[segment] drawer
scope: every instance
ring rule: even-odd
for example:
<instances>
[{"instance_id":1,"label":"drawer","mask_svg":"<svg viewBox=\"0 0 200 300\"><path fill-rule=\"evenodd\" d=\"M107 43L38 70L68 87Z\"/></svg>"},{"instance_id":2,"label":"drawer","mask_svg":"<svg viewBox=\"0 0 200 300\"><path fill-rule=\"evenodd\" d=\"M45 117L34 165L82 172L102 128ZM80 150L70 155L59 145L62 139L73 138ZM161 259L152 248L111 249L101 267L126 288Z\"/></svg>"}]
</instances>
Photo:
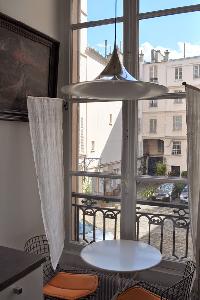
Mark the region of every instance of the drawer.
<instances>
[{"instance_id":1,"label":"drawer","mask_svg":"<svg viewBox=\"0 0 200 300\"><path fill-rule=\"evenodd\" d=\"M42 266L41 266L16 282L0 292L0 300L43 300L42 289L43 285ZM21 290L21 293L17 294L14 291L14 289L18 289L19 293Z\"/></svg>"}]
</instances>

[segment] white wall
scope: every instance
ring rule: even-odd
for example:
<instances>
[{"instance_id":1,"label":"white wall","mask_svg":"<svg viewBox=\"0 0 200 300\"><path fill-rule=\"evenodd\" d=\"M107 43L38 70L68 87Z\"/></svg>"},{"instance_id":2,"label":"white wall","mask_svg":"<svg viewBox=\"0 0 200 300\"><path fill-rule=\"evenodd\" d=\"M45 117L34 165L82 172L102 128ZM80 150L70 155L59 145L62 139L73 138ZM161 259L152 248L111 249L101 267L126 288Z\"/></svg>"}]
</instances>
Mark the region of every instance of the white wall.
<instances>
[{"instance_id":1,"label":"white wall","mask_svg":"<svg viewBox=\"0 0 200 300\"><path fill-rule=\"evenodd\" d=\"M0 121L0 244L3 245L18 248L23 248L25 240L32 235L43 233L43 227L41 215L40 204L35 174L28 123L18 122ZM63 42L66 31L66 10L66 0L19 0L15 1L11 0L0 0L0 11L40 31L61 42L60 53L60 60L62 63L59 67L59 87L66 83L66 78L64 62L66 61L66 43Z\"/></svg>"},{"instance_id":2,"label":"white wall","mask_svg":"<svg viewBox=\"0 0 200 300\"><path fill-rule=\"evenodd\" d=\"M34 234L43 232L43 228L40 209L40 202L38 193L33 160L28 124L20 122L14 122L0 121L0 203L0 244L16 248L22 248L26 239L30 236Z\"/></svg>"}]
</instances>

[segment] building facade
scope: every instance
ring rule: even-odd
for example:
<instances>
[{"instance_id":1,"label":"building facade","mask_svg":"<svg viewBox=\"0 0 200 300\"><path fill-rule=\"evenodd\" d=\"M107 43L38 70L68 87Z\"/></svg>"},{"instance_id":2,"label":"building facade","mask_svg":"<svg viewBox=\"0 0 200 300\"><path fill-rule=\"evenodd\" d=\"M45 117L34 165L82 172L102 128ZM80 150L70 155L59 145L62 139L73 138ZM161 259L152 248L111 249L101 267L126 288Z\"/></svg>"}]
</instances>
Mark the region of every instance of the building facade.
<instances>
[{"instance_id":1,"label":"building facade","mask_svg":"<svg viewBox=\"0 0 200 300\"><path fill-rule=\"evenodd\" d=\"M160 161L167 165L167 174L177 176L181 176L182 172L187 171L187 137L186 114L186 99L180 98L173 99L151 100L139 101L140 119L139 121L140 125L139 139L140 143L139 152L139 156L144 158L145 165L147 174L151 175L155 175L156 171L155 166L158 161ZM185 82L200 87L200 56L169 60L169 53L167 50L163 56L159 51L152 50L150 63L144 62L142 52L140 55L140 76L141 80L153 82L167 86L170 93L178 93L184 91L184 87L181 82Z\"/></svg>"},{"instance_id":2,"label":"building facade","mask_svg":"<svg viewBox=\"0 0 200 300\"><path fill-rule=\"evenodd\" d=\"M156 166L159 161L166 166L165 175L169 175L180 176L187 171L187 137L186 114L186 98L176 98L174 99L155 99L139 101L138 108L138 174L142 174L157 175ZM79 107L79 155L80 169L90 171L101 171L113 173L120 173L121 169L122 116L121 111L121 102L106 102L104 103L96 102L94 103L81 103ZM141 51L139 55L139 72L140 80L161 84L168 87L170 93L175 93L184 92L184 87L182 84L184 81L195 86L200 87L200 56L192 57L186 57L179 59L170 59L170 53L167 49L163 54L160 50L151 49L151 62L144 61L144 55ZM93 80L103 69L109 60L108 56L104 57L94 49L87 46L87 31L83 29L81 35L80 62L80 81ZM85 1L83 1L82 14L82 21L87 21L87 9Z\"/></svg>"}]
</instances>

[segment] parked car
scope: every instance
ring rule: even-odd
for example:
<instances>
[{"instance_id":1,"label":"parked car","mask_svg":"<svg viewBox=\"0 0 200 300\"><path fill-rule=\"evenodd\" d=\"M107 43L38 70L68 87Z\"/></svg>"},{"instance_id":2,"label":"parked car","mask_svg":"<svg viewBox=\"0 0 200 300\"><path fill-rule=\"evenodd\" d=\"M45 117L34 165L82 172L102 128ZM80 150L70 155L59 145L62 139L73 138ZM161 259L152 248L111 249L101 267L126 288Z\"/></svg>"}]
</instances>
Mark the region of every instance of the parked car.
<instances>
[{"instance_id":1,"label":"parked car","mask_svg":"<svg viewBox=\"0 0 200 300\"><path fill-rule=\"evenodd\" d=\"M175 185L172 183L163 183L165 184L161 184L156 190L152 198L153 200L164 201L171 201L172 199L172 195Z\"/></svg>"},{"instance_id":2,"label":"parked car","mask_svg":"<svg viewBox=\"0 0 200 300\"><path fill-rule=\"evenodd\" d=\"M85 222L85 239L89 242L93 241L93 225L89 222L86 219ZM99 241L103 240L103 229L96 227L95 228L95 241ZM80 220L79 225L79 238L83 240L83 220ZM114 236L112 232L106 232L105 235L105 239L108 240L113 240L114 238Z\"/></svg>"},{"instance_id":3,"label":"parked car","mask_svg":"<svg viewBox=\"0 0 200 300\"><path fill-rule=\"evenodd\" d=\"M187 204L188 202L188 185L185 185L185 186L182 191L180 195L180 201L183 203Z\"/></svg>"}]
</instances>

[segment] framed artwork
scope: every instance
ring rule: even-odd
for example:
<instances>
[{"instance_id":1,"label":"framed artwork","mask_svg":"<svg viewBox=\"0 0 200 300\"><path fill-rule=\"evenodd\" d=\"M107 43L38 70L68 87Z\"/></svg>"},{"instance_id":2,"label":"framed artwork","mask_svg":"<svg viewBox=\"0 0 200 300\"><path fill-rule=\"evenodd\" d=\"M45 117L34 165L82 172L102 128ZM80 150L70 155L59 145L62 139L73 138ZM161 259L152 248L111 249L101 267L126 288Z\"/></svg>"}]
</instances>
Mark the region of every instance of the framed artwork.
<instances>
[{"instance_id":1,"label":"framed artwork","mask_svg":"<svg viewBox=\"0 0 200 300\"><path fill-rule=\"evenodd\" d=\"M58 60L59 58L59 42L33 29L28 26L5 15L0 12L0 120L13 120L28 121L27 105L27 96L41 96L56 97L57 89Z\"/></svg>"}]
</instances>

